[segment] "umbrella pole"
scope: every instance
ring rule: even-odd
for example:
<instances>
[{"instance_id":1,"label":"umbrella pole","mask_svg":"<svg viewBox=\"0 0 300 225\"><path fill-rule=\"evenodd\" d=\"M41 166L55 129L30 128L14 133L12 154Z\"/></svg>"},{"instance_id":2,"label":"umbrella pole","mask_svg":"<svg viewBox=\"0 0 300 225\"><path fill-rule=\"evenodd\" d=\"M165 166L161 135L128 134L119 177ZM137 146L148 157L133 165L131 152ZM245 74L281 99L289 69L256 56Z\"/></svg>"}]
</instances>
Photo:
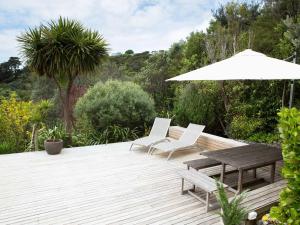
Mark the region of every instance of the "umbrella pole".
<instances>
[{"instance_id":1,"label":"umbrella pole","mask_svg":"<svg viewBox=\"0 0 300 225\"><path fill-rule=\"evenodd\" d=\"M289 108L291 108L293 103L294 91L294 80L291 80L291 84L290 95L289 104ZM293 63L297 64L296 63L296 61L297 55L295 50L294 54Z\"/></svg>"},{"instance_id":2,"label":"umbrella pole","mask_svg":"<svg viewBox=\"0 0 300 225\"><path fill-rule=\"evenodd\" d=\"M293 97L294 93L294 80L291 80L291 84L290 95L289 104L289 108L293 107L292 106L293 100L294 95Z\"/></svg>"}]
</instances>

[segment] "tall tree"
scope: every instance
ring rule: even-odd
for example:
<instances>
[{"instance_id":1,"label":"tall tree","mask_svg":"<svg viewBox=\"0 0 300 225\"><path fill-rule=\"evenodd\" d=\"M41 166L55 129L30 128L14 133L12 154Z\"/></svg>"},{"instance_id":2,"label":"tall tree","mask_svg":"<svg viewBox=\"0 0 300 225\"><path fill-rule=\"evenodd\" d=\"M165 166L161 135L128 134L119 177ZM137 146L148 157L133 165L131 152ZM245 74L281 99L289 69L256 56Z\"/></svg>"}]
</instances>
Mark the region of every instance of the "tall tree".
<instances>
[{"instance_id":1,"label":"tall tree","mask_svg":"<svg viewBox=\"0 0 300 225\"><path fill-rule=\"evenodd\" d=\"M20 70L21 63L18 57L10 57L8 61L0 64L0 82L8 83L16 79L21 73L21 68Z\"/></svg>"},{"instance_id":2,"label":"tall tree","mask_svg":"<svg viewBox=\"0 0 300 225\"><path fill-rule=\"evenodd\" d=\"M60 97L63 105L65 127L70 139L73 126L72 122L73 118L73 111L71 103L71 92L75 79L79 76L86 75L96 70L103 60L107 55L107 44L99 33L85 28L80 22L61 17L56 21L53 20L46 24L26 31L25 33L18 37L19 43L20 41L22 53L25 58L28 65L31 70L42 76L44 75L49 77L54 80L58 88Z\"/></svg>"}]
</instances>

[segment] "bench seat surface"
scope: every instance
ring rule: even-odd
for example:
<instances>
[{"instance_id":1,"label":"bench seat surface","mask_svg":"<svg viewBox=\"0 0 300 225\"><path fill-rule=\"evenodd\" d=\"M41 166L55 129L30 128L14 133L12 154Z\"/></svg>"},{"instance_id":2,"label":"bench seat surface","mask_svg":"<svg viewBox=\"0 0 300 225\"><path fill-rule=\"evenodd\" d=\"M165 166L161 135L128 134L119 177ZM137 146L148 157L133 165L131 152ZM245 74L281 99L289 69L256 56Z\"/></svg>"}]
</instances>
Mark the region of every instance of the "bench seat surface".
<instances>
[{"instance_id":1,"label":"bench seat surface","mask_svg":"<svg viewBox=\"0 0 300 225\"><path fill-rule=\"evenodd\" d=\"M217 190L216 180L210 177L203 173L192 170L187 170L181 169L183 170L178 170L178 174L184 179L198 187L209 193L213 192ZM223 183L224 187L228 187L225 183L224 185Z\"/></svg>"},{"instance_id":2,"label":"bench seat surface","mask_svg":"<svg viewBox=\"0 0 300 225\"><path fill-rule=\"evenodd\" d=\"M209 167L218 166L216 165L221 165L221 162L218 161L213 159L207 158L204 158L200 159L192 160L184 162L182 162L188 166L193 168L197 170Z\"/></svg>"}]
</instances>

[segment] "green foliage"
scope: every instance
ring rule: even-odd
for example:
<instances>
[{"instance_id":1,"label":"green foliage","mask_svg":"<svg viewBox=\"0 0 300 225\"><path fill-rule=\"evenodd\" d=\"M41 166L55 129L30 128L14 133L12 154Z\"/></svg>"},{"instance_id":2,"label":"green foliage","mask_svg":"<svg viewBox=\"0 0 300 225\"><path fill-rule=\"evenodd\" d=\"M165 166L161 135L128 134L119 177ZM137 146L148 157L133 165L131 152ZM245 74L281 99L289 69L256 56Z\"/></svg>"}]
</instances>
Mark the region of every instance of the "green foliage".
<instances>
[{"instance_id":1,"label":"green foliage","mask_svg":"<svg viewBox=\"0 0 300 225\"><path fill-rule=\"evenodd\" d=\"M262 122L261 119L255 118L251 118L244 116L246 115L240 115L242 116L237 116L233 117L230 127L229 135L234 138L239 139L246 139L250 137L255 134L256 131L262 126Z\"/></svg>"},{"instance_id":2,"label":"green foliage","mask_svg":"<svg viewBox=\"0 0 300 225\"><path fill-rule=\"evenodd\" d=\"M148 122L152 120L155 114L153 101L146 92L145 92L137 85L130 82L108 81L105 83L99 83L92 87L87 92L77 103L75 109L75 115L77 120L85 125L89 124L95 131L100 132L104 131L108 127L114 125L121 127L126 127L132 129L139 127L145 123L143 122Z\"/></svg>"},{"instance_id":3,"label":"green foliage","mask_svg":"<svg viewBox=\"0 0 300 225\"><path fill-rule=\"evenodd\" d=\"M282 94L285 83L281 81L246 81L242 82L236 82L229 84L228 82L226 87L229 93L230 107L226 114L226 121L228 124L228 135L233 138L244 139L255 139L257 133L276 133L277 119L276 115L282 104Z\"/></svg>"},{"instance_id":4,"label":"green foliage","mask_svg":"<svg viewBox=\"0 0 300 225\"><path fill-rule=\"evenodd\" d=\"M167 52L163 51L160 51L155 53L148 59L146 64L137 75L136 81L141 84L142 87L149 93L150 93L153 98L155 103L156 109L160 110L164 108L168 108L170 105L170 101L173 96L173 90L170 82L166 82L165 80L171 77L169 72L170 67L168 61L169 60Z\"/></svg>"},{"instance_id":5,"label":"green foliage","mask_svg":"<svg viewBox=\"0 0 300 225\"><path fill-rule=\"evenodd\" d=\"M16 148L16 144L14 142L16 141L12 140L4 140L6 141L2 141L0 144L0 155L3 154L8 154L17 152L19 150Z\"/></svg>"},{"instance_id":6,"label":"green foliage","mask_svg":"<svg viewBox=\"0 0 300 225\"><path fill-rule=\"evenodd\" d=\"M241 194L237 195L234 196L233 199L229 200L225 190L223 184L219 182L217 182L218 191L217 198L221 208L220 217L221 215L224 225L240 225L246 218L247 214L247 210L244 208L240 206L242 202L245 198L246 196L246 192L242 192Z\"/></svg>"},{"instance_id":7,"label":"green foliage","mask_svg":"<svg viewBox=\"0 0 300 225\"><path fill-rule=\"evenodd\" d=\"M185 56L184 61L184 66L188 71L196 69L206 64L207 60L206 50L205 39L205 34L202 32L192 32L187 38L186 44L184 45L184 49L183 51Z\"/></svg>"},{"instance_id":8,"label":"green foliage","mask_svg":"<svg viewBox=\"0 0 300 225\"><path fill-rule=\"evenodd\" d=\"M40 132L42 136L43 135L46 139L46 140L50 140L55 141L60 140L64 135L64 133L56 126L51 129L45 129Z\"/></svg>"},{"instance_id":9,"label":"green foliage","mask_svg":"<svg viewBox=\"0 0 300 225\"><path fill-rule=\"evenodd\" d=\"M53 80L48 77L32 76L31 80L32 84L31 99L34 101L38 101L46 99L50 99L54 98L57 91L57 88Z\"/></svg>"},{"instance_id":10,"label":"green foliage","mask_svg":"<svg viewBox=\"0 0 300 225\"><path fill-rule=\"evenodd\" d=\"M21 63L18 57L10 57L8 61L0 64L0 82L9 83L16 79L21 75L21 71L20 67Z\"/></svg>"},{"instance_id":11,"label":"green foliage","mask_svg":"<svg viewBox=\"0 0 300 225\"><path fill-rule=\"evenodd\" d=\"M117 67L122 75L126 77L133 78L136 76L136 73L140 72L143 67L145 66L147 61L151 55L148 51L144 51L146 52L131 54L121 54L110 56L110 60L117 65ZM113 79L113 77L110 78Z\"/></svg>"},{"instance_id":12,"label":"green foliage","mask_svg":"<svg viewBox=\"0 0 300 225\"><path fill-rule=\"evenodd\" d=\"M58 124L52 128L43 127L39 130L38 137L39 149L44 149L44 141L47 140L59 140L59 139L64 141L64 147L75 147L82 146L97 145L111 143L129 141L138 138L139 131L136 128L132 129L115 125L109 126L102 131L101 132L97 132L91 128L79 129L72 133L72 145L70 145L66 142L67 138L67 135L62 124ZM0 147L1 150L1 144Z\"/></svg>"},{"instance_id":13,"label":"green foliage","mask_svg":"<svg viewBox=\"0 0 300 225\"><path fill-rule=\"evenodd\" d=\"M118 125L113 125L108 127L101 132L96 132L92 130L89 132L82 132L82 130L80 130L74 133L72 137L73 143L72 141L72 146L78 146L97 145L111 143L130 141L135 139L139 137L138 136L139 132L135 129L126 128L117 126Z\"/></svg>"},{"instance_id":14,"label":"green foliage","mask_svg":"<svg viewBox=\"0 0 300 225\"><path fill-rule=\"evenodd\" d=\"M281 192L280 197L280 202L278 207L273 207L271 210L271 217L276 219L283 224L300 225L300 111L295 108L289 109L283 108L279 114L280 118L279 122L279 126L280 136L282 140L282 152L283 156L284 164L282 171L283 176L287 181L287 187Z\"/></svg>"},{"instance_id":15,"label":"green foliage","mask_svg":"<svg viewBox=\"0 0 300 225\"><path fill-rule=\"evenodd\" d=\"M103 132L99 133L99 137L97 138L98 142L102 144L105 143L111 143L128 141L133 140L138 138L138 132L136 128L132 129L131 129L127 127L122 127L115 125L111 125L113 126L108 126Z\"/></svg>"},{"instance_id":16,"label":"green foliage","mask_svg":"<svg viewBox=\"0 0 300 225\"><path fill-rule=\"evenodd\" d=\"M65 130L62 124L58 124L54 126L52 127L54 128L47 128L46 126L42 126L42 127L38 132L38 145L39 149L44 149L44 141L49 140L63 140L64 147L70 147L67 142L67 135Z\"/></svg>"},{"instance_id":17,"label":"green foliage","mask_svg":"<svg viewBox=\"0 0 300 225\"><path fill-rule=\"evenodd\" d=\"M275 143L279 143L279 134L275 132L273 133L257 132L256 132L248 138L247 139L247 140L255 142L264 143L272 144Z\"/></svg>"},{"instance_id":18,"label":"green foliage","mask_svg":"<svg viewBox=\"0 0 300 225\"><path fill-rule=\"evenodd\" d=\"M195 82L187 84L184 88L177 90L176 97L177 101L175 103L173 114L175 115L175 119L179 124L186 125L191 122L199 124L205 124L208 130L213 130L218 122L218 116L222 113L220 107L221 103L219 98L218 87L216 82L203 81L205 82Z\"/></svg>"},{"instance_id":19,"label":"green foliage","mask_svg":"<svg viewBox=\"0 0 300 225\"><path fill-rule=\"evenodd\" d=\"M25 150L26 143L29 137L28 129L30 121L32 118L32 112L33 106L32 102L18 101L15 94L13 94L7 99L1 99L0 104L0 143L4 142L3 143L1 152L5 154L4 149L8 148L9 145L12 149L8 152L13 152L13 151L17 152Z\"/></svg>"},{"instance_id":20,"label":"green foliage","mask_svg":"<svg viewBox=\"0 0 300 225\"><path fill-rule=\"evenodd\" d=\"M61 17L56 21L52 20L47 24L28 30L18 38L22 48L22 53L27 60L27 63L29 67L40 75L46 75L50 77L55 77L62 82L67 79L67 75L73 78L81 74L86 74L94 71L106 55L107 53L106 43L98 32L84 28L82 24L77 21L66 19Z\"/></svg>"},{"instance_id":21,"label":"green foliage","mask_svg":"<svg viewBox=\"0 0 300 225\"><path fill-rule=\"evenodd\" d=\"M23 101L18 100L15 94L13 94L7 99L1 99L0 104L0 134L1 132L0 141L0 150L1 154L17 152L21 152L25 150L30 140L31 134L31 125L34 123L42 123L47 116L47 112L52 106L51 102L44 100L38 103L29 102Z\"/></svg>"}]
</instances>

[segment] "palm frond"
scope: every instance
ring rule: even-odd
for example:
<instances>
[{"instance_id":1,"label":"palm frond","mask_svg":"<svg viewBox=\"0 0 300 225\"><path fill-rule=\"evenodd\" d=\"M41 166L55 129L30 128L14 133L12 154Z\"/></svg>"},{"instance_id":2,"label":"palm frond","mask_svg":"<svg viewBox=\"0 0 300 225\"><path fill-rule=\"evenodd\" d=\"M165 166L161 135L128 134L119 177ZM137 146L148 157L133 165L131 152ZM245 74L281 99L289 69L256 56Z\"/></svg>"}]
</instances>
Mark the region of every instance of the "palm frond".
<instances>
[{"instance_id":1,"label":"palm frond","mask_svg":"<svg viewBox=\"0 0 300 225\"><path fill-rule=\"evenodd\" d=\"M41 75L46 75L50 77L73 76L88 74L94 71L102 62L106 58L108 49L107 48L108 45L101 35L96 31L84 28L80 22L66 18L60 17L57 21L53 20L44 25L31 29L29 29L17 39L20 44L22 54L31 69Z\"/></svg>"}]
</instances>

